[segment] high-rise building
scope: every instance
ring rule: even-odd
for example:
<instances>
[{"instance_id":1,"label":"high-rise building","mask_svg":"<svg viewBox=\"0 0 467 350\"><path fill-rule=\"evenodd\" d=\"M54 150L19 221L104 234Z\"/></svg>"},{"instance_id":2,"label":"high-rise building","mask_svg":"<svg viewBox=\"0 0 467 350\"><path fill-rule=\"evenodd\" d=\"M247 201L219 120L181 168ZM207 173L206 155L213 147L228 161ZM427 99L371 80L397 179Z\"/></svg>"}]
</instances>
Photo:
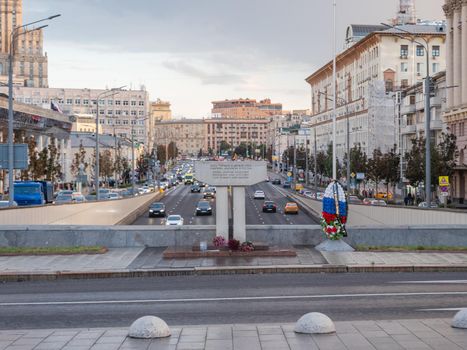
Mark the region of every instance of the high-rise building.
<instances>
[{"instance_id":1,"label":"high-rise building","mask_svg":"<svg viewBox=\"0 0 467 350\"><path fill-rule=\"evenodd\" d=\"M396 25L401 25L416 24L417 22L414 0L400 0L400 8L396 18L394 21L395 26Z\"/></svg>"},{"instance_id":2,"label":"high-rise building","mask_svg":"<svg viewBox=\"0 0 467 350\"><path fill-rule=\"evenodd\" d=\"M20 35L17 36L12 45L11 36L13 29L23 25L22 15L23 11L22 0L0 0L0 82L6 83L8 79L8 66L9 68L8 58L11 46L13 50L13 76L15 85L33 87L48 87L48 60L47 56L43 51L43 34L42 30L33 31L26 33L19 31Z\"/></svg>"}]
</instances>

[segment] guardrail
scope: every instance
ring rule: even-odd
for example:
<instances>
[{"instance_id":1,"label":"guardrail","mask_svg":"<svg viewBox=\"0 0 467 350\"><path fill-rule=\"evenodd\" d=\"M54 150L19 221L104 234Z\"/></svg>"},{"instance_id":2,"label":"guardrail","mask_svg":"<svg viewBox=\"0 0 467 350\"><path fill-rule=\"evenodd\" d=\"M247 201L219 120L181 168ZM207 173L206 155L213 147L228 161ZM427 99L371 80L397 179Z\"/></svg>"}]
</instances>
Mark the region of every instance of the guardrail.
<instances>
[{"instance_id":1,"label":"guardrail","mask_svg":"<svg viewBox=\"0 0 467 350\"><path fill-rule=\"evenodd\" d=\"M107 225L128 224L134 221L139 213L147 209L152 202L162 198L163 194L157 193L151 193L145 195L129 198L92 202L34 207L19 207L0 210L0 226L5 225Z\"/></svg>"}]
</instances>

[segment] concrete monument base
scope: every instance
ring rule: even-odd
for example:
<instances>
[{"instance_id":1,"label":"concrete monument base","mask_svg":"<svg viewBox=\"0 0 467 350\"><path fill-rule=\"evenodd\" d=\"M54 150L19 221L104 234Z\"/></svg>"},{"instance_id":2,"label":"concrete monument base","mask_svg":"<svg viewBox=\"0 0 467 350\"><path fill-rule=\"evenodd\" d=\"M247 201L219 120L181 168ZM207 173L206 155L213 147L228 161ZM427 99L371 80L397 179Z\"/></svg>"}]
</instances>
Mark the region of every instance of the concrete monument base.
<instances>
[{"instance_id":1,"label":"concrete monument base","mask_svg":"<svg viewBox=\"0 0 467 350\"><path fill-rule=\"evenodd\" d=\"M330 252L352 252L356 250L353 248L348 244L342 240L331 240L327 239L321 243L314 248L319 251Z\"/></svg>"}]
</instances>

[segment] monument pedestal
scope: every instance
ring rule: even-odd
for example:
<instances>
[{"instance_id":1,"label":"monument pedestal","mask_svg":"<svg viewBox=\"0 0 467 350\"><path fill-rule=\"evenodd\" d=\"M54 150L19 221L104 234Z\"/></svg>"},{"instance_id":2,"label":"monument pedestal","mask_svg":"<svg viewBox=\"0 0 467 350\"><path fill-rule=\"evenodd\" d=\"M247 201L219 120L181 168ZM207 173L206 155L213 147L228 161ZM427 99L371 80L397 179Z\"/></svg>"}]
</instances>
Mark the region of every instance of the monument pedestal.
<instances>
[{"instance_id":1,"label":"monument pedestal","mask_svg":"<svg viewBox=\"0 0 467 350\"><path fill-rule=\"evenodd\" d=\"M229 216L228 193L228 188L223 186L216 188L216 235L224 237L228 242L229 238Z\"/></svg>"}]
</instances>

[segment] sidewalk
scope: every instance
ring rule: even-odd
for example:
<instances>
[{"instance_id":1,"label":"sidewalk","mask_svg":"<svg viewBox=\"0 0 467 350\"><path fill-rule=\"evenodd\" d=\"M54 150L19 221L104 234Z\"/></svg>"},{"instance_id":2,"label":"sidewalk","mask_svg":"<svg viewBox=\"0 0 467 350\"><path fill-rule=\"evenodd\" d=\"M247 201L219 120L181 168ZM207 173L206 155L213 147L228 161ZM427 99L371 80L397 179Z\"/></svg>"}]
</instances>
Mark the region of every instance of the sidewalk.
<instances>
[{"instance_id":1,"label":"sidewalk","mask_svg":"<svg viewBox=\"0 0 467 350\"><path fill-rule=\"evenodd\" d=\"M132 349L165 350L199 349L212 350L339 350L344 349L367 350L431 349L450 350L467 349L467 330L451 328L449 319L419 319L417 320L370 321L355 321L335 322L337 333L327 335L307 335L293 333L294 324L226 325L204 326L171 327L172 336L164 339L144 340L127 338L128 328L99 329L72 329L22 330L0 331L0 350L128 350Z\"/></svg>"},{"instance_id":2,"label":"sidewalk","mask_svg":"<svg viewBox=\"0 0 467 350\"><path fill-rule=\"evenodd\" d=\"M92 278L178 275L252 273L278 273L345 272L400 272L467 271L467 252L318 252L313 247L299 246L295 248L297 252L297 257L239 257L180 259L163 259L162 254L165 248L120 248L110 249L106 254L62 256L58 255L46 256L22 256L0 257L0 280L20 280L74 278Z\"/></svg>"}]
</instances>

